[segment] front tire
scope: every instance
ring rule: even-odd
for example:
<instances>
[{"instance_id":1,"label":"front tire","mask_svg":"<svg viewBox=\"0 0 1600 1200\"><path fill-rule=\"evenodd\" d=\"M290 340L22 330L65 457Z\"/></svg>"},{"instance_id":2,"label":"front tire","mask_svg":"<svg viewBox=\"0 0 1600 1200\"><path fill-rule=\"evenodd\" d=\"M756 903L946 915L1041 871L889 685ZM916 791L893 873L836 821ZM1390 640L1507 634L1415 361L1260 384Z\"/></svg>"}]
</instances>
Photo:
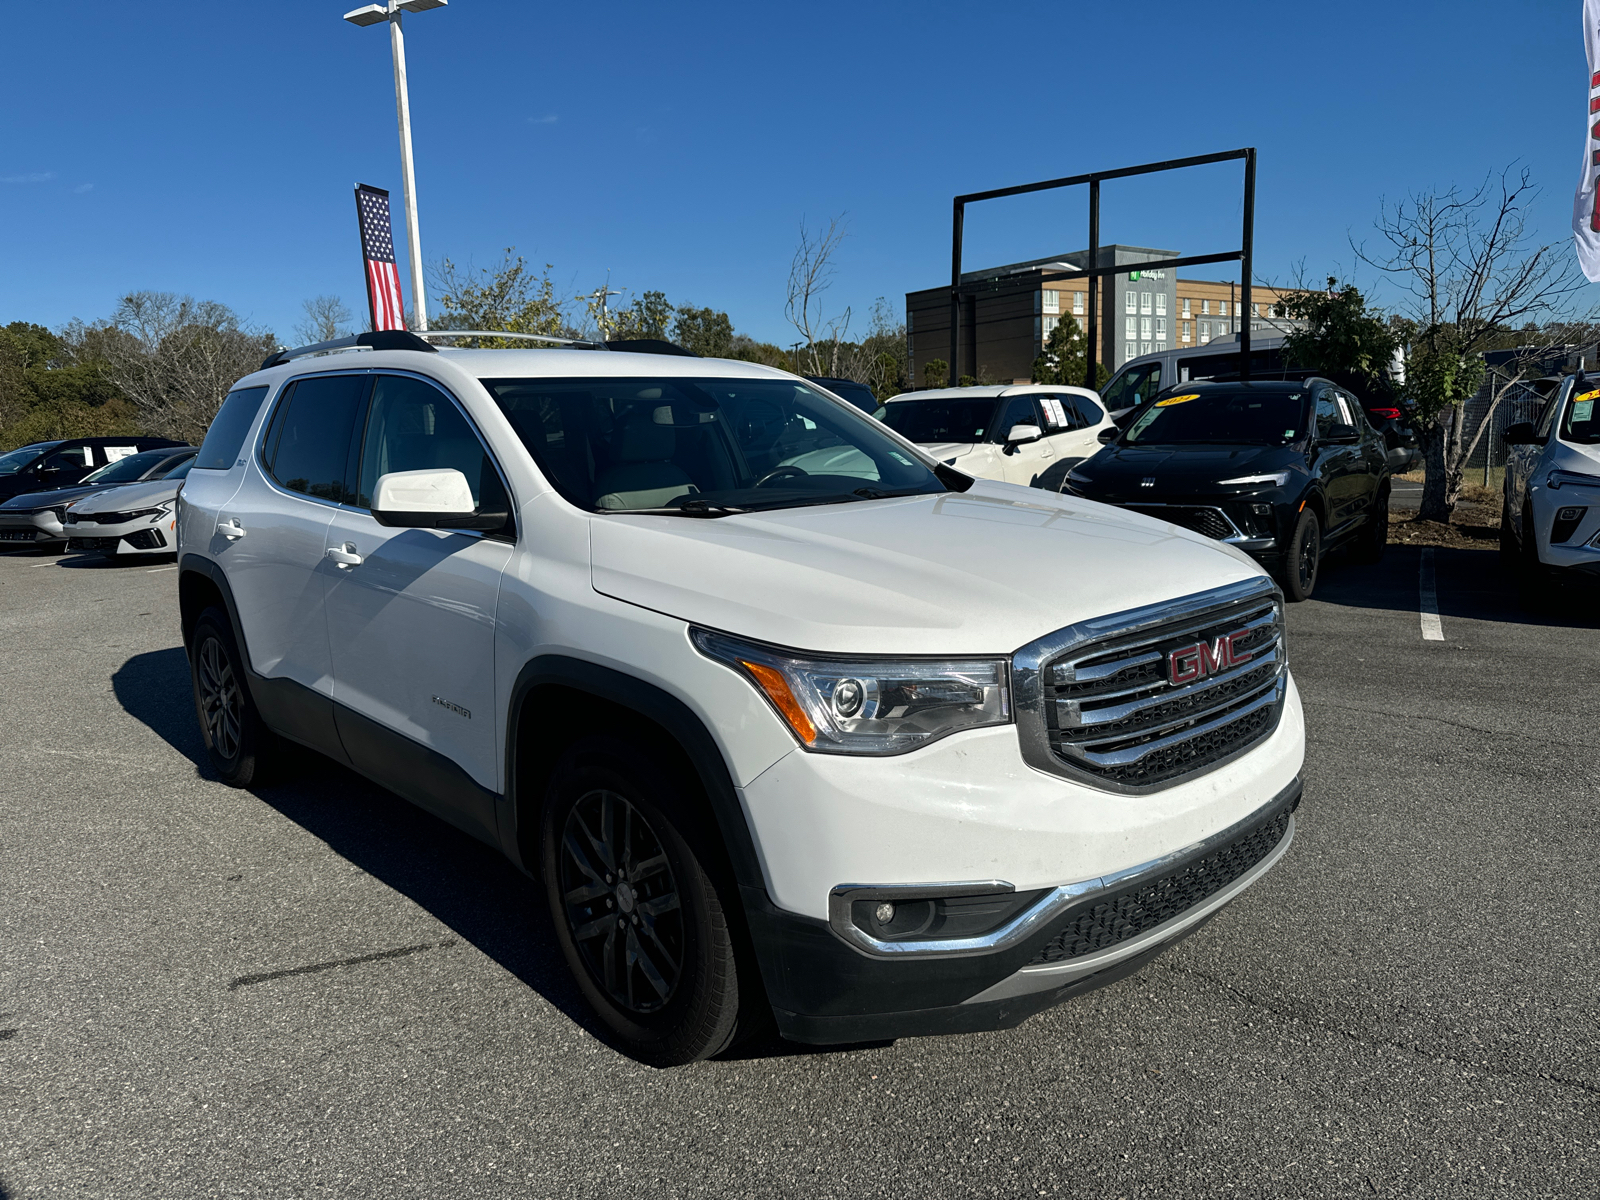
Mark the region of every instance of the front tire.
<instances>
[{"instance_id":1,"label":"front tire","mask_svg":"<svg viewBox=\"0 0 1600 1200\"><path fill-rule=\"evenodd\" d=\"M1305 601L1313 594L1320 567L1321 555L1321 527L1316 514L1307 506L1301 510L1290 539L1280 577L1286 599L1293 602Z\"/></svg>"},{"instance_id":2,"label":"front tire","mask_svg":"<svg viewBox=\"0 0 1600 1200\"><path fill-rule=\"evenodd\" d=\"M1501 523L1499 534L1499 556L1502 567L1515 572L1520 566L1521 551L1512 524L1509 498L1503 498Z\"/></svg>"},{"instance_id":3,"label":"front tire","mask_svg":"<svg viewBox=\"0 0 1600 1200\"><path fill-rule=\"evenodd\" d=\"M732 887L719 891L710 864L714 861L702 820L667 765L632 745L612 739L590 737L571 748L557 764L546 795L542 827L542 865L549 911L566 961L586 1000L628 1053L655 1066L675 1066L711 1057L733 1043L739 1020L738 962L723 900L735 903Z\"/></svg>"},{"instance_id":4,"label":"front tire","mask_svg":"<svg viewBox=\"0 0 1600 1200\"><path fill-rule=\"evenodd\" d=\"M1524 605L1537 608L1549 599L1553 582L1551 569L1543 564L1538 553L1536 526L1531 505L1526 505L1523 510L1518 571L1520 596Z\"/></svg>"},{"instance_id":5,"label":"front tire","mask_svg":"<svg viewBox=\"0 0 1600 1200\"><path fill-rule=\"evenodd\" d=\"M192 636L190 662L196 710L209 759L222 781L232 787L247 788L259 779L264 758L269 758L273 737L260 718L248 688L239 651L227 615L215 608L208 608L197 619Z\"/></svg>"}]
</instances>

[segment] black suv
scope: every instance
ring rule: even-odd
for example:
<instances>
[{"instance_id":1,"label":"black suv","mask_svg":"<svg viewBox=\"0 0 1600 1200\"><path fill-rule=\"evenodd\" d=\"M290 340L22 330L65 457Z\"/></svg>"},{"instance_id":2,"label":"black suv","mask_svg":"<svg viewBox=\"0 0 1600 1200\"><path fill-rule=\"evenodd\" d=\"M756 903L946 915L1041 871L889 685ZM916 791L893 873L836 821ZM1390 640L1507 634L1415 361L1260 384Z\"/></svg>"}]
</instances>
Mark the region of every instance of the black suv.
<instances>
[{"instance_id":1,"label":"black suv","mask_svg":"<svg viewBox=\"0 0 1600 1200\"><path fill-rule=\"evenodd\" d=\"M94 436L34 443L0 455L0 501L21 494L57 489L77 485L94 470L116 460L150 449L183 446L184 443L169 439L139 436Z\"/></svg>"},{"instance_id":2,"label":"black suv","mask_svg":"<svg viewBox=\"0 0 1600 1200\"><path fill-rule=\"evenodd\" d=\"M1322 554L1341 543L1353 543L1364 561L1381 559L1387 539L1390 474L1384 437L1367 422L1354 395L1325 378L1289 382L1216 382L1183 384L1155 396L1124 431L1103 434L1110 444L1067 475L1067 491L1087 498L1129 508L1191 529L1248 552L1278 577L1289 600L1303 600L1313 593Z\"/></svg>"}]
</instances>

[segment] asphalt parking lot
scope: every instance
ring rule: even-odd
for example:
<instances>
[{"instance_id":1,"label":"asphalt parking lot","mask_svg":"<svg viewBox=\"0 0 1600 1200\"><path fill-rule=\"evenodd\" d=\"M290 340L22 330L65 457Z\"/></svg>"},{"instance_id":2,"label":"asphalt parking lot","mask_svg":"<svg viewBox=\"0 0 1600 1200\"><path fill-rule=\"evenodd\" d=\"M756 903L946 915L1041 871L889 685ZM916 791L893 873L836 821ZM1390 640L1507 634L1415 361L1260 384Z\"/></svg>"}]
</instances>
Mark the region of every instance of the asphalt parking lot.
<instances>
[{"instance_id":1,"label":"asphalt parking lot","mask_svg":"<svg viewBox=\"0 0 1600 1200\"><path fill-rule=\"evenodd\" d=\"M1404 548L1376 568L1330 563L1315 600L1290 609L1290 660L1306 699L1309 747L1298 840L1278 869L1206 928L1137 976L1004 1032L819 1051L770 1042L733 1059L665 1072L642 1067L601 1043L561 963L532 886L489 850L350 774L308 755L284 781L244 794L215 783L205 769L178 632L175 569L16 553L0 557L0 900L0 1200L41 1197L338 1196L1593 1196L1600 1193L1600 906L1595 728L1600 609L1593 593L1564 594L1547 612L1524 612L1487 551ZM1431 572L1439 622L1425 621L1422 584Z\"/></svg>"}]
</instances>

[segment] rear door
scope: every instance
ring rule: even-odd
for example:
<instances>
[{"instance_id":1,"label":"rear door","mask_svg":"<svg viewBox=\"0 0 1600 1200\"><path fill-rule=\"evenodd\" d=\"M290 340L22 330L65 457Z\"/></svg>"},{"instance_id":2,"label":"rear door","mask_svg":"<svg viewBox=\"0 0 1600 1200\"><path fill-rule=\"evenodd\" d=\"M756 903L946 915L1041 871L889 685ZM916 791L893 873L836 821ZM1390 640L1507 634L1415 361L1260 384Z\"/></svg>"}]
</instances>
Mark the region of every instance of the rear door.
<instances>
[{"instance_id":1,"label":"rear door","mask_svg":"<svg viewBox=\"0 0 1600 1200\"><path fill-rule=\"evenodd\" d=\"M503 476L466 413L443 388L421 377L382 373L376 377L360 452L359 482L352 505L338 508L325 530L324 552L337 552L343 561L325 560L326 604L340 735L354 765L370 777L492 842L496 834L492 795L500 790L500 739L495 714L494 634L500 577L515 548L512 539L470 532L380 526L369 511L379 478L391 472L454 467L465 475L480 509L511 508ZM444 758L460 769L460 776L431 755L415 752L383 731Z\"/></svg>"},{"instance_id":2,"label":"rear door","mask_svg":"<svg viewBox=\"0 0 1600 1200\"><path fill-rule=\"evenodd\" d=\"M221 506L212 539L213 557L230 580L253 671L268 678L290 681L329 697L334 688L324 604L330 564L325 565L326 531L340 504L353 497L355 429L372 379L366 371L297 378L279 398L263 440L260 461L237 493Z\"/></svg>"}]
</instances>

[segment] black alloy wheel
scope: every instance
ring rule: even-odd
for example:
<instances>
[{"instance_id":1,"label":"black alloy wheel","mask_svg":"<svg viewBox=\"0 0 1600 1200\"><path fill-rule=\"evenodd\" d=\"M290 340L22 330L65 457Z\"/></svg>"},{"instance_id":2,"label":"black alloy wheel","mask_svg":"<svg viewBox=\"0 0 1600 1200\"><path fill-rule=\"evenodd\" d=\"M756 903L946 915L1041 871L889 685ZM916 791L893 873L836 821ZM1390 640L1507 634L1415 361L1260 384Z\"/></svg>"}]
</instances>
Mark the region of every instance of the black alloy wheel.
<instances>
[{"instance_id":1,"label":"black alloy wheel","mask_svg":"<svg viewBox=\"0 0 1600 1200\"><path fill-rule=\"evenodd\" d=\"M631 742L591 736L569 748L555 767L545 794L541 826L542 875L557 940L580 991L623 1050L644 1062L664 1067L705 1059L726 1049L741 1031L760 1027L765 1005L754 970L738 960L728 914L740 903L721 863L713 820L691 782L681 781L671 763ZM742 981L754 992L742 1013Z\"/></svg>"},{"instance_id":2,"label":"black alloy wheel","mask_svg":"<svg viewBox=\"0 0 1600 1200\"><path fill-rule=\"evenodd\" d=\"M1321 535L1320 522L1312 509L1308 506L1301 509L1288 546L1280 577L1286 599L1295 602L1302 601L1312 596L1318 576L1321 556Z\"/></svg>"},{"instance_id":3,"label":"black alloy wheel","mask_svg":"<svg viewBox=\"0 0 1600 1200\"><path fill-rule=\"evenodd\" d=\"M587 969L616 1005L635 1015L660 1011L675 993L683 967L685 943L682 910L677 884L660 841L647 820L622 794L597 788L580 797L568 811L560 849L560 883L567 925Z\"/></svg>"},{"instance_id":4,"label":"black alloy wheel","mask_svg":"<svg viewBox=\"0 0 1600 1200\"><path fill-rule=\"evenodd\" d=\"M258 780L264 755L272 743L272 736L261 721L248 690L230 622L222 611L212 608L204 611L195 623L190 646L191 676L197 715L209 759L224 783L241 789Z\"/></svg>"}]
</instances>

